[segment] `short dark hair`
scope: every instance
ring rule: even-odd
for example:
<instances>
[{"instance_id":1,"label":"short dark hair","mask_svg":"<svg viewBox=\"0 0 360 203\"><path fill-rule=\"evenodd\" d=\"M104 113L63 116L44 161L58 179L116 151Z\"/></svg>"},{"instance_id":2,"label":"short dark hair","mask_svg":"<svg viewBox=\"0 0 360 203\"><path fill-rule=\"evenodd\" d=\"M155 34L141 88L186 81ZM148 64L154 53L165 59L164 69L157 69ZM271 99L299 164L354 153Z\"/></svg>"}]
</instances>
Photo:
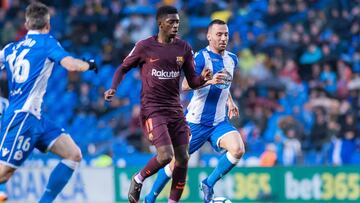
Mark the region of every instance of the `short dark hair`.
<instances>
[{"instance_id":1,"label":"short dark hair","mask_svg":"<svg viewBox=\"0 0 360 203\"><path fill-rule=\"evenodd\" d=\"M178 12L176 8L172 6L162 6L158 8L156 15L156 20L159 21L159 19L165 16L165 15L172 14L178 14Z\"/></svg>"},{"instance_id":2,"label":"short dark hair","mask_svg":"<svg viewBox=\"0 0 360 203\"><path fill-rule=\"evenodd\" d=\"M209 23L208 28L209 30L214 24L225 25L226 25L226 22L222 20L218 19L215 19L213 20Z\"/></svg>"},{"instance_id":3,"label":"short dark hair","mask_svg":"<svg viewBox=\"0 0 360 203\"><path fill-rule=\"evenodd\" d=\"M48 22L48 16L50 15L49 10L49 8L45 5L39 2L34 2L36 3L32 3L28 6L27 6L25 15L26 19L26 24L28 29L37 30L43 29L46 25Z\"/></svg>"}]
</instances>

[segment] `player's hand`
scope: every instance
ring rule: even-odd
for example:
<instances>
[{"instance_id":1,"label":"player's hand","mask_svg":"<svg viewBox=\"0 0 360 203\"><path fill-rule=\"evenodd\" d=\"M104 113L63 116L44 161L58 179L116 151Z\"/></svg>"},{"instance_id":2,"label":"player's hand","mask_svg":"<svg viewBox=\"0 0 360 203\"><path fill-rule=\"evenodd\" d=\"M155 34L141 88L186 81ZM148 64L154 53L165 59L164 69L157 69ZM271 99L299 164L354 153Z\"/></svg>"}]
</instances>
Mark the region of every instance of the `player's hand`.
<instances>
[{"instance_id":1,"label":"player's hand","mask_svg":"<svg viewBox=\"0 0 360 203\"><path fill-rule=\"evenodd\" d=\"M228 117L231 119L235 117L238 117L239 115L239 110L236 104L232 101L230 102L228 102Z\"/></svg>"},{"instance_id":2,"label":"player's hand","mask_svg":"<svg viewBox=\"0 0 360 203\"><path fill-rule=\"evenodd\" d=\"M224 84L225 82L225 80L227 76L225 73L219 72L217 73L213 76L211 80L209 80L209 84L213 85L218 84Z\"/></svg>"},{"instance_id":3,"label":"player's hand","mask_svg":"<svg viewBox=\"0 0 360 203\"><path fill-rule=\"evenodd\" d=\"M96 64L94 59L91 59L86 61L89 65L89 69L87 70L93 70L97 75L98 71L98 68Z\"/></svg>"},{"instance_id":4,"label":"player's hand","mask_svg":"<svg viewBox=\"0 0 360 203\"><path fill-rule=\"evenodd\" d=\"M104 99L107 101L111 101L113 96L115 95L116 91L115 89L110 89L106 91L105 91L104 95Z\"/></svg>"},{"instance_id":5,"label":"player's hand","mask_svg":"<svg viewBox=\"0 0 360 203\"><path fill-rule=\"evenodd\" d=\"M204 68L201 74L205 79L207 81L212 79L213 77L212 71L208 68Z\"/></svg>"}]
</instances>

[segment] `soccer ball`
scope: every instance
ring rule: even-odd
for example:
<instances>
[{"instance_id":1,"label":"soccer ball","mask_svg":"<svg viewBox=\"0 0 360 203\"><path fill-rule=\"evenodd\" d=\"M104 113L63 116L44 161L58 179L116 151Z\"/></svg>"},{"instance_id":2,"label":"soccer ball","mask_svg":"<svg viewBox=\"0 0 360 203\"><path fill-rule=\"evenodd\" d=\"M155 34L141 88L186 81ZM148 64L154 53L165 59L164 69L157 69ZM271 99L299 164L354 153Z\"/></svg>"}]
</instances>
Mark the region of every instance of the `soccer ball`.
<instances>
[{"instance_id":1,"label":"soccer ball","mask_svg":"<svg viewBox=\"0 0 360 203\"><path fill-rule=\"evenodd\" d=\"M210 202L211 203L232 203L230 200L224 197L217 197L213 198Z\"/></svg>"}]
</instances>

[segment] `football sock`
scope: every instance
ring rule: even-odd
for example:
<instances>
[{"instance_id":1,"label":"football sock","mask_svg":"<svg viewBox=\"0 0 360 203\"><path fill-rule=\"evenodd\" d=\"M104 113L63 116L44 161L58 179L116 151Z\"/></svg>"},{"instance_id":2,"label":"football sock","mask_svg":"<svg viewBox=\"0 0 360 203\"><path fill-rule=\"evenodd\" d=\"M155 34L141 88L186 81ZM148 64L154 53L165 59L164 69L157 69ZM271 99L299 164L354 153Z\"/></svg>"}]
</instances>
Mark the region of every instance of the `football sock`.
<instances>
[{"instance_id":1,"label":"football sock","mask_svg":"<svg viewBox=\"0 0 360 203\"><path fill-rule=\"evenodd\" d=\"M6 193L6 183L2 183L1 185L0 183L0 192L2 192Z\"/></svg>"},{"instance_id":2,"label":"football sock","mask_svg":"<svg viewBox=\"0 0 360 203\"><path fill-rule=\"evenodd\" d=\"M169 198L169 202L171 200L176 202L180 200L180 199L186 183L187 167L187 163L185 164L180 166L176 166L176 163L174 169L172 178L173 178L172 182L170 195Z\"/></svg>"},{"instance_id":3,"label":"football sock","mask_svg":"<svg viewBox=\"0 0 360 203\"><path fill-rule=\"evenodd\" d=\"M78 162L73 161L64 159L56 166L50 175L48 183L44 192L39 202L40 203L50 203L54 201L54 200L57 196L62 190L65 186L71 177L74 171L79 164Z\"/></svg>"},{"instance_id":4,"label":"football sock","mask_svg":"<svg viewBox=\"0 0 360 203\"><path fill-rule=\"evenodd\" d=\"M145 197L146 199L146 203L154 203L157 197L163 189L167 183L171 178L172 174L169 164L163 168L158 171L156 180L155 181L149 194Z\"/></svg>"},{"instance_id":5,"label":"football sock","mask_svg":"<svg viewBox=\"0 0 360 203\"><path fill-rule=\"evenodd\" d=\"M143 183L144 177L143 178L139 172L138 174L136 174L134 178L137 183Z\"/></svg>"},{"instance_id":6,"label":"football sock","mask_svg":"<svg viewBox=\"0 0 360 203\"><path fill-rule=\"evenodd\" d=\"M137 176L139 181L143 182L146 178L154 174L160 169L166 165L166 164L164 165L160 164L157 160L155 155L140 172ZM141 182L137 182L139 183Z\"/></svg>"},{"instance_id":7,"label":"football sock","mask_svg":"<svg viewBox=\"0 0 360 203\"><path fill-rule=\"evenodd\" d=\"M229 172L239 161L239 159L237 159L234 157L228 152L226 154L222 155L217 166L209 176L206 183L208 186L213 187L218 180L223 176Z\"/></svg>"}]
</instances>

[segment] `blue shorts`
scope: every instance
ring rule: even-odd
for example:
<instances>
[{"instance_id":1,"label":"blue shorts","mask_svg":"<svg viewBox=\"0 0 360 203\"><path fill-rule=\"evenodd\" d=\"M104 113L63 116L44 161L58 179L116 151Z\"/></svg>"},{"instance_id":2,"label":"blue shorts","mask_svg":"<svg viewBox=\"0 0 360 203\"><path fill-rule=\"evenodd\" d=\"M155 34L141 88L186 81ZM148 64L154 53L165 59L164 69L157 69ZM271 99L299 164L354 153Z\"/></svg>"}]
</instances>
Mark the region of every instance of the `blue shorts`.
<instances>
[{"instance_id":1,"label":"blue shorts","mask_svg":"<svg viewBox=\"0 0 360 203\"><path fill-rule=\"evenodd\" d=\"M198 150L206 141L209 141L213 148L214 149L219 152L223 150L219 147L219 142L222 137L227 134L234 131L238 132L236 128L231 125L227 120L224 121L215 126L209 126L201 124L188 123L190 127L191 132L191 136L189 150L189 154L191 154Z\"/></svg>"},{"instance_id":2,"label":"blue shorts","mask_svg":"<svg viewBox=\"0 0 360 203\"><path fill-rule=\"evenodd\" d=\"M39 149L40 151L45 152L53 145L56 140L61 134L66 133L64 129L58 127L52 122L44 118L40 119L40 120L31 114L24 112L20 112L13 115L10 120L3 120L1 125L0 138L0 147L1 151L0 156L0 162L11 167L16 168L20 166L27 158L33 150L35 148Z\"/></svg>"}]
</instances>

